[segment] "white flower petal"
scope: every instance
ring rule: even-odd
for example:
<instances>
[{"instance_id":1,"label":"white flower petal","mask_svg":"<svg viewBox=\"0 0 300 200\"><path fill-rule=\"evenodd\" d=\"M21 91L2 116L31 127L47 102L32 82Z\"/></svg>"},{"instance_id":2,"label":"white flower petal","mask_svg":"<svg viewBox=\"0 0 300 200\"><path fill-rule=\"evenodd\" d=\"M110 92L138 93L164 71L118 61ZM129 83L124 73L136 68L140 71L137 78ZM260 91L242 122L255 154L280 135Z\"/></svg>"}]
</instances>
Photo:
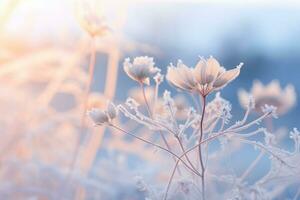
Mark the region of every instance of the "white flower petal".
<instances>
[{"instance_id":1,"label":"white flower petal","mask_svg":"<svg viewBox=\"0 0 300 200\"><path fill-rule=\"evenodd\" d=\"M200 61L199 61L194 69L194 74L195 78L199 84L204 84L205 76L206 61L205 60L201 58Z\"/></svg>"},{"instance_id":2,"label":"white flower petal","mask_svg":"<svg viewBox=\"0 0 300 200\"><path fill-rule=\"evenodd\" d=\"M207 66L205 72L205 83L208 84L215 80L218 74L220 69L220 65L218 61L212 57L210 57L207 61Z\"/></svg>"},{"instance_id":3,"label":"white flower petal","mask_svg":"<svg viewBox=\"0 0 300 200\"><path fill-rule=\"evenodd\" d=\"M218 76L213 85L216 88L214 89L219 89L223 87L227 84L233 80L238 76L240 72L240 68L242 67L239 66L234 69L229 70L223 73L219 76Z\"/></svg>"},{"instance_id":4,"label":"white flower petal","mask_svg":"<svg viewBox=\"0 0 300 200\"><path fill-rule=\"evenodd\" d=\"M180 61L178 61L177 66L178 67L175 67L171 65L168 69L168 71L166 77L169 82L176 87L180 89L185 90L192 91L195 87L196 83L194 80L193 73L191 69L186 66Z\"/></svg>"}]
</instances>

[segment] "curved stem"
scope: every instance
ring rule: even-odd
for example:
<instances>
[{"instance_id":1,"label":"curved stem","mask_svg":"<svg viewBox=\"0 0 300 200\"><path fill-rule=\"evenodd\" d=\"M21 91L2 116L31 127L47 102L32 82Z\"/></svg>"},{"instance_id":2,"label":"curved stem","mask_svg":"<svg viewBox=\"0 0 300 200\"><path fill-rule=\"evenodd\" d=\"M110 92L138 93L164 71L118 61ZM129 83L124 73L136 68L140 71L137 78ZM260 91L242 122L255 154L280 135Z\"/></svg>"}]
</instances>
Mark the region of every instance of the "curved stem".
<instances>
[{"instance_id":1,"label":"curved stem","mask_svg":"<svg viewBox=\"0 0 300 200\"><path fill-rule=\"evenodd\" d=\"M179 163L179 159L178 159L175 164L174 168L173 169L167 185L166 190L164 197L164 200L167 200L168 193L173 179L176 171L176 169Z\"/></svg>"},{"instance_id":2,"label":"curved stem","mask_svg":"<svg viewBox=\"0 0 300 200\"><path fill-rule=\"evenodd\" d=\"M147 109L148 113L150 118L153 119L153 117L152 112L147 99L144 85L143 83L140 83L140 85L142 89L143 96ZM168 150L171 151L171 148L166 138L160 130L159 132L161 137ZM176 159L173 160L176 162ZM178 168L179 172L180 174L180 171Z\"/></svg>"},{"instance_id":3,"label":"curved stem","mask_svg":"<svg viewBox=\"0 0 300 200\"><path fill-rule=\"evenodd\" d=\"M146 143L154 146L169 153L178 159L189 169L197 175L200 176L199 172L198 172L193 169L187 164L186 163L186 162L182 160L183 159L171 151L166 148L163 147L159 145L145 139L135 135L129 132L128 132L121 128L112 124L110 124L110 126L120 131L137 139Z\"/></svg>"},{"instance_id":4,"label":"curved stem","mask_svg":"<svg viewBox=\"0 0 300 200\"><path fill-rule=\"evenodd\" d=\"M242 175L240 179L241 182L248 176L258 163L262 158L264 156L264 152L262 150L259 155L257 157L245 171ZM265 118L265 123L267 127L268 131L272 131L273 129L272 122L272 118L268 117L270 118ZM262 131L260 130L256 131L252 132L255 133ZM251 133L250 135L252 135Z\"/></svg>"},{"instance_id":5,"label":"curved stem","mask_svg":"<svg viewBox=\"0 0 300 200\"><path fill-rule=\"evenodd\" d=\"M185 150L184 147L179 137L179 125L178 125L176 120L174 116L175 116L175 114L169 102L167 105L171 116L173 121L174 121L174 123L176 127L177 131L176 132L178 133L173 133L175 132L171 131L174 135L179 144L182 151L184 154ZM190 160L188 156L186 154L185 157L188 162L192 168L196 171L198 170L196 168Z\"/></svg>"},{"instance_id":6,"label":"curved stem","mask_svg":"<svg viewBox=\"0 0 300 200\"><path fill-rule=\"evenodd\" d=\"M243 139L237 137L232 139L236 139L246 144L249 144L257 147L263 150L268 153L272 156L278 160L282 163L291 168L293 168L296 166L292 166L287 163L277 155L273 153L273 152L263 145L256 142Z\"/></svg>"},{"instance_id":7,"label":"curved stem","mask_svg":"<svg viewBox=\"0 0 300 200\"><path fill-rule=\"evenodd\" d=\"M141 83L141 85L143 96L146 106L148 113L150 117L151 119L152 117L152 113L147 99L146 96L145 88L143 83Z\"/></svg>"},{"instance_id":8,"label":"curved stem","mask_svg":"<svg viewBox=\"0 0 300 200\"><path fill-rule=\"evenodd\" d=\"M226 134L234 132L233 130L229 130L232 128L228 128L228 129L221 132L202 141L198 144L190 148L181 155L179 156L180 160L182 158L190 152L195 149L201 145L210 141ZM167 194L169 189L174 175L173 174L172 178L170 178L167 189L165 196L166 199ZM258 121L257 120L253 120L255 121L252 121L245 125L246 127L247 125L248 128L249 124L254 124ZM265 114L261 116L258 120L262 120L261 119L269 115L270 113L266 114ZM174 168L176 169L176 168L178 164L177 161Z\"/></svg>"},{"instance_id":9,"label":"curved stem","mask_svg":"<svg viewBox=\"0 0 300 200\"><path fill-rule=\"evenodd\" d=\"M202 147L200 144L198 148L199 152L199 158L202 171L201 181L202 189L202 199L205 200L205 169L202 156ZM203 125L205 113L206 105L206 96L202 96L203 103L202 106L202 113L200 123L200 133L199 142L197 143L201 144L203 137Z\"/></svg>"},{"instance_id":10,"label":"curved stem","mask_svg":"<svg viewBox=\"0 0 300 200\"><path fill-rule=\"evenodd\" d=\"M192 168L196 171L198 171L189 158L187 154L184 155L184 156ZM183 153L185 152L185 149L179 137L176 136L176 138L178 142Z\"/></svg>"}]
</instances>

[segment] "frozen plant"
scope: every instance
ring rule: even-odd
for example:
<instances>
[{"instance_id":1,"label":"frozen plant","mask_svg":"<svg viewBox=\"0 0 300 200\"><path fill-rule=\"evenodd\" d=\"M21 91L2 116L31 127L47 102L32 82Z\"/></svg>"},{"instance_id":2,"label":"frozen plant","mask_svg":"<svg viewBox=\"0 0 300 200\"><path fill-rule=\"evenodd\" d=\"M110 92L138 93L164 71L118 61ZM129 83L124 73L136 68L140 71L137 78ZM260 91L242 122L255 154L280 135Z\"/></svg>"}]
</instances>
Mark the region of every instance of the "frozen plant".
<instances>
[{"instance_id":1,"label":"frozen plant","mask_svg":"<svg viewBox=\"0 0 300 200\"><path fill-rule=\"evenodd\" d=\"M156 67L152 57L138 57L131 63L129 58L124 61L124 69L128 76L139 84L140 89L135 89L124 103L111 107L106 110L89 110L89 115L96 125L109 127L158 149L165 159L159 161L161 170L167 172L160 172L157 182L149 184L141 177L137 177L138 188L145 192L146 198L151 200L184 199L233 199L237 200L248 199L271 199L283 197L287 189L296 185L299 187L300 171L297 167L300 163L299 144L299 133L296 128L291 132L290 137L295 142L295 150L290 152L278 146L275 133L270 123L272 118L277 117L277 109L281 116L291 105L295 100L296 96L291 87L282 92L276 82L272 83L277 92L270 92L259 95L255 86L251 94L244 92L240 93L242 104L246 110L242 119L232 123L231 104L221 96L219 90L238 77L243 63L232 69L226 70L214 57L201 58L194 68L187 67L182 61L178 61L177 66L169 65L166 76L166 80L179 91L177 95L190 95L194 101L194 105L190 106L182 97L174 99L169 91L164 91L163 96L159 97L159 87L163 80L163 76L160 69ZM132 121L149 130L153 136L145 138L121 125L117 119L122 114ZM250 154L244 149L248 146L253 147L254 151L259 151L258 156L244 167L240 163L242 159L233 159L234 155L244 156ZM257 166L263 160L271 165L266 169L263 176L253 176ZM282 93L290 94L293 101L281 101ZM248 117L252 111L257 111L260 115L254 119ZM207 97L215 91L218 91L213 99L209 102ZM294 199L298 198L299 192L295 191ZM154 85L150 84L153 77ZM178 113L186 113L179 116ZM262 124L266 123L266 128ZM248 162L245 158L243 161Z\"/></svg>"}]
</instances>

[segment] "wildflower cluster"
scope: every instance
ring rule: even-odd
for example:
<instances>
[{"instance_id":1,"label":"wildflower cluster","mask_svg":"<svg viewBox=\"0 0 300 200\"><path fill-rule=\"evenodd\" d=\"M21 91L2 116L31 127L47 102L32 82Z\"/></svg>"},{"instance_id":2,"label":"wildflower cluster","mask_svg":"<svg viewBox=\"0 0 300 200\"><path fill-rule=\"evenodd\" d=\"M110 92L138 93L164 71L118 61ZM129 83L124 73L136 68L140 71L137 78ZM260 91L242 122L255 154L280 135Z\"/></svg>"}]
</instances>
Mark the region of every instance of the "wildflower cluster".
<instances>
[{"instance_id":1,"label":"wildflower cluster","mask_svg":"<svg viewBox=\"0 0 300 200\"><path fill-rule=\"evenodd\" d=\"M230 102L225 100L219 91L209 103L207 97L215 91L220 90L239 75L242 64L231 70L225 70L214 57L201 58L194 68L187 67L182 61L178 61L177 66L170 65L167 70L166 79L170 84L181 91L174 96L168 91L164 91L162 97L159 97L159 87L164 79L160 69L156 67L152 57L136 57L132 62L127 58L124 63L124 70L129 77L138 83L138 87L130 91L130 96L125 103L116 106L109 104L106 110L93 109L87 113L96 125L106 125L117 131L130 136L144 143L160 150L162 155L169 159L165 159L167 170L170 174L165 182L165 188L160 184L148 185L144 179L140 176L136 179L139 187L152 200L183 199L272 199L279 196L294 183L299 183L299 170L296 163L300 164L299 153L299 133L297 129L291 132L290 138L294 140L295 146L294 152L289 152L280 148L278 144L278 138L270 124L273 118L277 118L277 112L281 115L288 111L295 103L296 97L293 87L289 85L283 92L277 82L272 82L265 93L262 83L255 82L253 89L249 94L243 90L239 91L240 102L245 109L245 114L241 120L232 123L231 106ZM227 168L223 166L234 152L239 153L243 145L250 145L260 152L256 159L240 174L232 173L233 164ZM263 177L256 180L252 183L247 182L251 172L255 170L256 166L266 155L272 167ZM136 133L131 132L127 126L123 127L117 118L119 113L134 122L144 127L150 132L148 137L143 137ZM271 179L285 180L285 184L273 185ZM255 119L248 118L253 111L260 115ZM190 96L195 101L193 105L188 102L186 95ZM152 77L156 85L150 85ZM283 101L282 96L290 101ZM266 123L266 128L262 126Z\"/></svg>"}]
</instances>

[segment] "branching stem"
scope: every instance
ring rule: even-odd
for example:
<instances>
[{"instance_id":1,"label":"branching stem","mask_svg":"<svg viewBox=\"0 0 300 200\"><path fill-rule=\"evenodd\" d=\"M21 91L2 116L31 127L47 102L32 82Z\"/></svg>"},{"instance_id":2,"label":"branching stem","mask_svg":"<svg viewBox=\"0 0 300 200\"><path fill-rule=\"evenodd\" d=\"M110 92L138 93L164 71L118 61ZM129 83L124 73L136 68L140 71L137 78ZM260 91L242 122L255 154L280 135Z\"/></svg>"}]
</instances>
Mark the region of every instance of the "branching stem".
<instances>
[{"instance_id":1,"label":"branching stem","mask_svg":"<svg viewBox=\"0 0 300 200\"><path fill-rule=\"evenodd\" d=\"M203 125L205 113L206 105L206 96L202 96L202 111L200 123L200 133L198 151L199 149L199 157L202 173L201 179L202 191L202 200L205 200L205 168L202 155L202 145L200 145L202 141L203 137Z\"/></svg>"},{"instance_id":2,"label":"branching stem","mask_svg":"<svg viewBox=\"0 0 300 200\"><path fill-rule=\"evenodd\" d=\"M120 131L137 139L151 145L156 147L167 152L172 155L178 159L189 169L197 175L200 176L199 172L198 172L193 169L180 157L171 151L166 148L152 142L140 137L133 134L113 124L110 124L110 126Z\"/></svg>"}]
</instances>

